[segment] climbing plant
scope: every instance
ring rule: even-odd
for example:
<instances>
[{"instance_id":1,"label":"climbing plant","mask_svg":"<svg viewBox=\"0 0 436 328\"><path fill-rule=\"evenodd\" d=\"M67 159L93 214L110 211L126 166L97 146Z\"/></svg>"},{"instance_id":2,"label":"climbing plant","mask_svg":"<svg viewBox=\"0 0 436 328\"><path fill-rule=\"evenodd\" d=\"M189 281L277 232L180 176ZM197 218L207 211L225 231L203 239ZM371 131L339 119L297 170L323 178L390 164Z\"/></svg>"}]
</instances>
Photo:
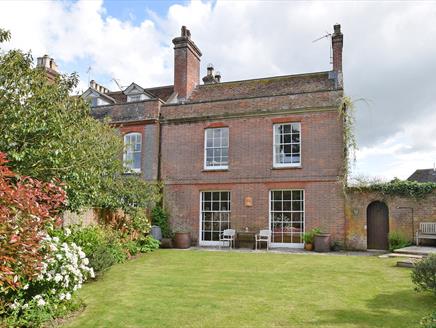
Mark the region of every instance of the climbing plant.
<instances>
[{"instance_id":1,"label":"climbing plant","mask_svg":"<svg viewBox=\"0 0 436 328\"><path fill-rule=\"evenodd\" d=\"M355 121L355 102L349 96L345 96L340 99L338 110L340 117L343 121L343 130L344 152L343 174L343 178L344 186L346 186L348 177L350 173L351 163L354 163L356 160L356 152L358 148L357 142L354 129Z\"/></svg>"},{"instance_id":2,"label":"climbing plant","mask_svg":"<svg viewBox=\"0 0 436 328\"><path fill-rule=\"evenodd\" d=\"M370 192L377 192L383 195L390 196L398 196L410 198L421 199L435 191L436 191L436 183L429 182L425 182L425 183L413 181L395 179L389 182L384 182L369 184L359 184L348 188L349 191Z\"/></svg>"}]
</instances>

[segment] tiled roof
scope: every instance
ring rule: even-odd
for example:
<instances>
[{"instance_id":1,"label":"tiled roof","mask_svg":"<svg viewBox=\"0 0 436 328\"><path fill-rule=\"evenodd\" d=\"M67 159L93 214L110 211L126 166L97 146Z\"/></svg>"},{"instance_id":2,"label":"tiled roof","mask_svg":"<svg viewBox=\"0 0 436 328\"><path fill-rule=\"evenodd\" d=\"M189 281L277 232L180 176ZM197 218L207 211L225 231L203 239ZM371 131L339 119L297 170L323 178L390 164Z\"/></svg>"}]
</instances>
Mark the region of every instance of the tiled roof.
<instances>
[{"instance_id":1,"label":"tiled roof","mask_svg":"<svg viewBox=\"0 0 436 328\"><path fill-rule=\"evenodd\" d=\"M171 84L170 86L166 86L151 88L144 89L146 92L164 101L167 101L169 97L170 97L174 90L174 88ZM113 92L109 92L106 94L114 99L115 99L116 103L123 103L127 102L127 96L122 92L124 91L115 91Z\"/></svg>"},{"instance_id":2,"label":"tiled roof","mask_svg":"<svg viewBox=\"0 0 436 328\"><path fill-rule=\"evenodd\" d=\"M174 86L172 85L168 85L170 86L164 86L153 88L149 88L144 90L152 94L158 98L166 102L172 94L174 91Z\"/></svg>"},{"instance_id":3,"label":"tiled roof","mask_svg":"<svg viewBox=\"0 0 436 328\"><path fill-rule=\"evenodd\" d=\"M416 170L407 180L411 181L424 182L435 182L436 184L436 171L433 169L422 169L420 170Z\"/></svg>"},{"instance_id":4,"label":"tiled roof","mask_svg":"<svg viewBox=\"0 0 436 328\"><path fill-rule=\"evenodd\" d=\"M329 79L329 72L322 72L318 73L282 76L249 80L236 81L212 84L200 85L196 87L188 101L189 102L204 102L220 100L281 95L290 94L309 93L311 92L336 90L336 83L335 79Z\"/></svg>"}]
</instances>

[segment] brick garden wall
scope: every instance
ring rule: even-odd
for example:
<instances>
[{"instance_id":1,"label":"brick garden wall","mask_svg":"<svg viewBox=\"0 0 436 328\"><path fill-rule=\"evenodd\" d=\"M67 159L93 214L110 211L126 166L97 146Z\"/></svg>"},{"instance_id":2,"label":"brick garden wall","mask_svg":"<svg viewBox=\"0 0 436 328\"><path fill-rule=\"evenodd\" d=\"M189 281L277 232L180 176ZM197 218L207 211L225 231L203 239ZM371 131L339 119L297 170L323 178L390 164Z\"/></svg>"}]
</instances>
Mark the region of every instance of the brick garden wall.
<instances>
[{"instance_id":1,"label":"brick garden wall","mask_svg":"<svg viewBox=\"0 0 436 328\"><path fill-rule=\"evenodd\" d=\"M371 193L349 192L346 198L345 209L346 231L346 244L348 248L365 250L367 247L367 234L366 230L367 218L367 208L370 203L374 201L382 201L389 207L389 231L396 231L402 233L411 240L415 237L412 228L412 223L411 210L405 209L398 209L398 207L412 207L414 210L414 231L418 228L419 222L436 222L436 192L421 200L417 200L400 197L390 197L381 195L377 193ZM423 241L423 244L435 245L435 241Z\"/></svg>"}]
</instances>

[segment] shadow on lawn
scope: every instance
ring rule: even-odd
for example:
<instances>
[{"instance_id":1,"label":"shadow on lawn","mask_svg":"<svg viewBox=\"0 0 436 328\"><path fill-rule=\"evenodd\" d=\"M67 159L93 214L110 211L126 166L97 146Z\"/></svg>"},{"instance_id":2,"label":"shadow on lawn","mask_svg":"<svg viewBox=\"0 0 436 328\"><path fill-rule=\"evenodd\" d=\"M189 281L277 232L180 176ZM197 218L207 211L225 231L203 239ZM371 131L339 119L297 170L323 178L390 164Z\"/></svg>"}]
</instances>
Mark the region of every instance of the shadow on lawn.
<instances>
[{"instance_id":1,"label":"shadow on lawn","mask_svg":"<svg viewBox=\"0 0 436 328\"><path fill-rule=\"evenodd\" d=\"M423 316L431 312L436 305L436 300L430 293L418 293L411 290L406 290L388 294L384 293L377 296L367 302L366 309L350 309L326 311L319 311L320 316L328 319L321 320L317 323L327 325L338 326L351 324L360 327L407 327L407 328L419 326L419 322Z\"/></svg>"}]
</instances>

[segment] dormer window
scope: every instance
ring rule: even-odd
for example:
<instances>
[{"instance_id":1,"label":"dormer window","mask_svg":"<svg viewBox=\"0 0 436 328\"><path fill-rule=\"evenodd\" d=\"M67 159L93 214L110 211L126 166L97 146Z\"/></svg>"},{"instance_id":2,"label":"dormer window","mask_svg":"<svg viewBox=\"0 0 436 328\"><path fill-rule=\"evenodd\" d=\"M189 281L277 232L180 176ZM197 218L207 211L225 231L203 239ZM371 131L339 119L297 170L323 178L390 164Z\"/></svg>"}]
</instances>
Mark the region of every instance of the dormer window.
<instances>
[{"instance_id":1,"label":"dormer window","mask_svg":"<svg viewBox=\"0 0 436 328\"><path fill-rule=\"evenodd\" d=\"M125 89L123 93L127 96L127 102L135 102L147 100L154 97L152 95L148 93L141 87L135 83L132 83L130 86Z\"/></svg>"},{"instance_id":2,"label":"dormer window","mask_svg":"<svg viewBox=\"0 0 436 328\"><path fill-rule=\"evenodd\" d=\"M82 98L89 102L92 108L93 107L107 105L109 105L115 103L114 99L108 95L100 92L90 87L89 89L82 94Z\"/></svg>"},{"instance_id":3,"label":"dormer window","mask_svg":"<svg viewBox=\"0 0 436 328\"><path fill-rule=\"evenodd\" d=\"M133 94L135 95L131 94L133 95L127 95L127 102L135 102L145 100L148 98L144 95L146 94Z\"/></svg>"},{"instance_id":4,"label":"dormer window","mask_svg":"<svg viewBox=\"0 0 436 328\"><path fill-rule=\"evenodd\" d=\"M90 98L91 100L91 106L93 107L97 106L108 105L109 103L109 102L99 97L92 97Z\"/></svg>"}]
</instances>

